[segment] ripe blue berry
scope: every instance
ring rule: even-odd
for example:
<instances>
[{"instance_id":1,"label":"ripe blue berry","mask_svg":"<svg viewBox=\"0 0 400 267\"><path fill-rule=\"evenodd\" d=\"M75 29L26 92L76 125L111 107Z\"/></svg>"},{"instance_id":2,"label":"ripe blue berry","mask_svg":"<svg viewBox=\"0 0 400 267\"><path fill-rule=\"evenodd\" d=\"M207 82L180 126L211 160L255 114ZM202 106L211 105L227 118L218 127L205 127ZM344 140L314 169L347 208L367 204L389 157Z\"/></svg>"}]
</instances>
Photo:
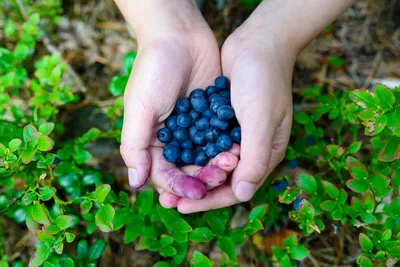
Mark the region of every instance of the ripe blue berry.
<instances>
[{"instance_id":1,"label":"ripe blue berry","mask_svg":"<svg viewBox=\"0 0 400 267\"><path fill-rule=\"evenodd\" d=\"M173 115L172 115L168 117L165 122L165 126L172 131L175 131L178 127L177 120L177 116Z\"/></svg>"},{"instance_id":2,"label":"ripe blue berry","mask_svg":"<svg viewBox=\"0 0 400 267\"><path fill-rule=\"evenodd\" d=\"M207 98L203 97L196 97L198 96L191 98L190 103L194 110L198 112L203 112L207 110L208 108L208 102Z\"/></svg>"},{"instance_id":3,"label":"ripe blue berry","mask_svg":"<svg viewBox=\"0 0 400 267\"><path fill-rule=\"evenodd\" d=\"M204 131L204 138L206 142L208 142L215 143L217 140L219 136L219 130L213 128L209 128Z\"/></svg>"},{"instance_id":4,"label":"ripe blue berry","mask_svg":"<svg viewBox=\"0 0 400 267\"><path fill-rule=\"evenodd\" d=\"M216 78L214 83L217 88L224 88L224 89L229 87L229 81L227 77L225 76L220 76Z\"/></svg>"},{"instance_id":5,"label":"ripe blue berry","mask_svg":"<svg viewBox=\"0 0 400 267\"><path fill-rule=\"evenodd\" d=\"M210 110L214 113L217 113L217 111L220 107L225 105L229 105L229 101L228 100L223 98L218 98L220 99L215 99L215 100L211 102L210 106Z\"/></svg>"},{"instance_id":6,"label":"ripe blue berry","mask_svg":"<svg viewBox=\"0 0 400 267\"><path fill-rule=\"evenodd\" d=\"M189 135L186 129L181 127L178 127L174 132L174 137L177 141L181 143L187 140L188 140L189 136Z\"/></svg>"},{"instance_id":7,"label":"ripe blue berry","mask_svg":"<svg viewBox=\"0 0 400 267\"><path fill-rule=\"evenodd\" d=\"M206 93L208 97L209 95L209 97L214 94L217 93L218 90L217 89L215 86L208 86L206 89Z\"/></svg>"},{"instance_id":8,"label":"ripe blue berry","mask_svg":"<svg viewBox=\"0 0 400 267\"><path fill-rule=\"evenodd\" d=\"M298 166L299 165L297 160L290 160L288 163L290 168L293 169L297 168Z\"/></svg>"},{"instance_id":9,"label":"ripe blue berry","mask_svg":"<svg viewBox=\"0 0 400 267\"><path fill-rule=\"evenodd\" d=\"M181 159L184 163L188 164L192 164L194 163L196 158L196 152L190 149L186 149L181 152Z\"/></svg>"},{"instance_id":10,"label":"ripe blue berry","mask_svg":"<svg viewBox=\"0 0 400 267\"><path fill-rule=\"evenodd\" d=\"M190 109L190 103L188 99L186 98L179 98L176 103L175 106L175 110L178 114L188 112Z\"/></svg>"},{"instance_id":11,"label":"ripe blue berry","mask_svg":"<svg viewBox=\"0 0 400 267\"><path fill-rule=\"evenodd\" d=\"M297 197L293 204L294 209L298 211L300 207L300 204L303 199L302 197Z\"/></svg>"},{"instance_id":12,"label":"ripe blue berry","mask_svg":"<svg viewBox=\"0 0 400 267\"><path fill-rule=\"evenodd\" d=\"M208 163L209 159L209 158L205 152L204 150L198 150L196 154L195 163L195 165L200 166L204 166Z\"/></svg>"},{"instance_id":13,"label":"ripe blue berry","mask_svg":"<svg viewBox=\"0 0 400 267\"><path fill-rule=\"evenodd\" d=\"M220 106L217 111L217 117L223 120L230 120L234 118L235 116L235 115L234 111L232 107L227 105L223 105L225 106ZM179 117L178 118L179 120Z\"/></svg>"},{"instance_id":14,"label":"ripe blue berry","mask_svg":"<svg viewBox=\"0 0 400 267\"><path fill-rule=\"evenodd\" d=\"M196 123L196 125L197 129L203 131L207 129L208 129L209 125L210 118L206 117L201 117Z\"/></svg>"},{"instance_id":15,"label":"ripe blue berry","mask_svg":"<svg viewBox=\"0 0 400 267\"><path fill-rule=\"evenodd\" d=\"M229 135L225 134L223 134L219 137L218 138L216 144L218 149L223 152L227 151L231 148L233 143L232 140Z\"/></svg>"},{"instance_id":16,"label":"ripe blue berry","mask_svg":"<svg viewBox=\"0 0 400 267\"><path fill-rule=\"evenodd\" d=\"M177 123L179 127L185 127L183 128L189 127L192 123L192 117L187 113L181 113L183 114L179 114L177 118Z\"/></svg>"},{"instance_id":17,"label":"ripe blue berry","mask_svg":"<svg viewBox=\"0 0 400 267\"><path fill-rule=\"evenodd\" d=\"M190 93L189 97L191 98L198 97L204 97L206 96L206 92L203 90L199 88L194 90Z\"/></svg>"},{"instance_id":18,"label":"ripe blue berry","mask_svg":"<svg viewBox=\"0 0 400 267\"><path fill-rule=\"evenodd\" d=\"M54 164L56 165L60 163L60 159L57 157L55 157L53 161L53 165Z\"/></svg>"},{"instance_id":19,"label":"ripe blue berry","mask_svg":"<svg viewBox=\"0 0 400 267\"><path fill-rule=\"evenodd\" d=\"M197 131L194 135L192 140L195 144L200 145L201 145L205 144L204 135L203 131Z\"/></svg>"},{"instance_id":20,"label":"ripe blue berry","mask_svg":"<svg viewBox=\"0 0 400 267\"><path fill-rule=\"evenodd\" d=\"M163 152L163 156L168 162L175 163L180 159L180 149L178 146L174 145L168 145L164 147Z\"/></svg>"},{"instance_id":21,"label":"ripe blue berry","mask_svg":"<svg viewBox=\"0 0 400 267\"><path fill-rule=\"evenodd\" d=\"M231 94L232 93L228 90L221 90L219 94L219 95L225 99L230 100Z\"/></svg>"},{"instance_id":22,"label":"ripe blue berry","mask_svg":"<svg viewBox=\"0 0 400 267\"><path fill-rule=\"evenodd\" d=\"M215 93L213 94L210 96L209 95L209 100L211 103L217 99L223 98L219 95L220 94Z\"/></svg>"},{"instance_id":23,"label":"ripe blue berry","mask_svg":"<svg viewBox=\"0 0 400 267\"><path fill-rule=\"evenodd\" d=\"M283 181L278 181L272 184L273 189L277 192L281 192L282 191L288 186L289 186L289 182L286 180L281 180Z\"/></svg>"},{"instance_id":24,"label":"ripe blue berry","mask_svg":"<svg viewBox=\"0 0 400 267\"><path fill-rule=\"evenodd\" d=\"M193 149L193 143L189 140L184 141L181 145L182 149Z\"/></svg>"},{"instance_id":25,"label":"ripe blue berry","mask_svg":"<svg viewBox=\"0 0 400 267\"><path fill-rule=\"evenodd\" d=\"M210 118L214 116L213 112L209 109L207 109L204 113L203 111L203 116L206 117Z\"/></svg>"},{"instance_id":26,"label":"ripe blue berry","mask_svg":"<svg viewBox=\"0 0 400 267\"><path fill-rule=\"evenodd\" d=\"M241 128L239 127L237 127L232 130L230 135L234 143L240 144L241 142Z\"/></svg>"},{"instance_id":27,"label":"ripe blue berry","mask_svg":"<svg viewBox=\"0 0 400 267\"><path fill-rule=\"evenodd\" d=\"M170 145L174 145L179 147L180 149L181 147L181 145L177 140L173 139L172 141L167 144Z\"/></svg>"},{"instance_id":28,"label":"ripe blue berry","mask_svg":"<svg viewBox=\"0 0 400 267\"><path fill-rule=\"evenodd\" d=\"M214 143L207 143L206 148L205 146L205 151L208 156L212 158L213 158L219 154L221 152L218 149L216 144Z\"/></svg>"},{"instance_id":29,"label":"ripe blue berry","mask_svg":"<svg viewBox=\"0 0 400 267\"><path fill-rule=\"evenodd\" d=\"M157 138L159 141L163 143L167 143L171 141L173 136L172 131L170 129L166 128L161 128L157 133Z\"/></svg>"},{"instance_id":30,"label":"ripe blue berry","mask_svg":"<svg viewBox=\"0 0 400 267\"><path fill-rule=\"evenodd\" d=\"M189 113L190 117L191 115L192 121L193 123L197 121L201 116L201 114L194 110L191 110Z\"/></svg>"},{"instance_id":31,"label":"ripe blue berry","mask_svg":"<svg viewBox=\"0 0 400 267\"><path fill-rule=\"evenodd\" d=\"M220 129L220 130L224 131L228 128L229 124L227 121L222 120L215 116L211 118L210 123L211 127Z\"/></svg>"},{"instance_id":32,"label":"ripe blue berry","mask_svg":"<svg viewBox=\"0 0 400 267\"><path fill-rule=\"evenodd\" d=\"M306 139L306 144L310 146L315 144L316 142L316 137L314 136L307 136Z\"/></svg>"}]
</instances>

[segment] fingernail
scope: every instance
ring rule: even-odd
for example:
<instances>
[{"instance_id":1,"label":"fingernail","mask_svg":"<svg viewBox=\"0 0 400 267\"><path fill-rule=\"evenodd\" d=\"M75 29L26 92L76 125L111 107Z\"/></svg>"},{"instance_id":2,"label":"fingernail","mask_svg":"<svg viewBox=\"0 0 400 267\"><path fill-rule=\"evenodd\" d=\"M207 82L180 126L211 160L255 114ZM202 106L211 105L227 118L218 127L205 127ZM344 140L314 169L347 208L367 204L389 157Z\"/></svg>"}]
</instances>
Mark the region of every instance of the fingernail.
<instances>
[{"instance_id":1,"label":"fingernail","mask_svg":"<svg viewBox=\"0 0 400 267\"><path fill-rule=\"evenodd\" d=\"M252 198L255 193L257 189L257 188L256 184L251 183L243 181L240 181L236 186L235 191L235 195L238 200L244 202L248 201Z\"/></svg>"},{"instance_id":2,"label":"fingernail","mask_svg":"<svg viewBox=\"0 0 400 267\"><path fill-rule=\"evenodd\" d=\"M136 187L138 183L138 181L139 179L137 170L133 168L129 168L128 171L129 183L131 187Z\"/></svg>"}]
</instances>

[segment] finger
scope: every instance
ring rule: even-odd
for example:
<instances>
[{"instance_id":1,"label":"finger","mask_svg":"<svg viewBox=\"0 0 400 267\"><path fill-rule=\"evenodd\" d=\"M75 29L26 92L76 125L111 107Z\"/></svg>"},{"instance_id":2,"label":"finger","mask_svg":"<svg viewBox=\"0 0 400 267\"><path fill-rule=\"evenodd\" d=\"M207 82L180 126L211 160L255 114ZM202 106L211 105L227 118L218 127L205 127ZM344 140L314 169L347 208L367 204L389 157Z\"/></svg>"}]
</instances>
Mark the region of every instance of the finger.
<instances>
[{"instance_id":1,"label":"finger","mask_svg":"<svg viewBox=\"0 0 400 267\"><path fill-rule=\"evenodd\" d=\"M200 200L192 200L183 198L179 200L177 204L177 208L180 213L186 214L191 213L211 210L231 206L235 204L240 203L239 202L234 195L230 185L222 185L216 188L215 188L208 192L206 197Z\"/></svg>"},{"instance_id":2,"label":"finger","mask_svg":"<svg viewBox=\"0 0 400 267\"><path fill-rule=\"evenodd\" d=\"M160 187L165 190L178 196L193 199L199 199L203 198L206 194L206 188L204 184L198 179L194 177L188 175L182 171L173 164L168 162L163 158L162 153L162 148L155 147L151 147L150 150L151 156L153 160L153 164L151 173L152 179L156 186Z\"/></svg>"},{"instance_id":3,"label":"finger","mask_svg":"<svg viewBox=\"0 0 400 267\"><path fill-rule=\"evenodd\" d=\"M175 195L167 191L164 191L160 193L159 200L160 204L165 208L176 208L178 203L181 198L181 197Z\"/></svg>"}]
</instances>

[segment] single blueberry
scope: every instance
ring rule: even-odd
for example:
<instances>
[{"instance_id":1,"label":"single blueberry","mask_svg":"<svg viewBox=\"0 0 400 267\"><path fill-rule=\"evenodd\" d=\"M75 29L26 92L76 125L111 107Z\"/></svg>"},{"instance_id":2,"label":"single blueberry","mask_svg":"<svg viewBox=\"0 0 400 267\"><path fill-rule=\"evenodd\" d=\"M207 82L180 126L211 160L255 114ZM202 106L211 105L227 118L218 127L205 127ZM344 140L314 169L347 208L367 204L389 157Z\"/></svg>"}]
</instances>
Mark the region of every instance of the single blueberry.
<instances>
[{"instance_id":1,"label":"single blueberry","mask_svg":"<svg viewBox=\"0 0 400 267\"><path fill-rule=\"evenodd\" d=\"M215 86L218 88L227 88L225 89L229 88L229 81L227 77L222 75L218 77L217 77L214 82Z\"/></svg>"},{"instance_id":2,"label":"single blueberry","mask_svg":"<svg viewBox=\"0 0 400 267\"><path fill-rule=\"evenodd\" d=\"M189 112L189 116L190 115L192 119L192 123L196 122L201 116L202 115L198 112L194 110L192 110Z\"/></svg>"},{"instance_id":3,"label":"single blueberry","mask_svg":"<svg viewBox=\"0 0 400 267\"><path fill-rule=\"evenodd\" d=\"M299 165L297 160L290 160L288 163L290 168L293 169L297 168L298 166Z\"/></svg>"},{"instance_id":4,"label":"single blueberry","mask_svg":"<svg viewBox=\"0 0 400 267\"><path fill-rule=\"evenodd\" d=\"M219 95L225 99L230 100L231 94L232 93L228 90L221 90L219 94Z\"/></svg>"},{"instance_id":5,"label":"single blueberry","mask_svg":"<svg viewBox=\"0 0 400 267\"><path fill-rule=\"evenodd\" d=\"M240 144L241 142L241 128L239 127L237 127L232 130L230 135L234 143Z\"/></svg>"},{"instance_id":6,"label":"single blueberry","mask_svg":"<svg viewBox=\"0 0 400 267\"><path fill-rule=\"evenodd\" d=\"M204 131L204 138L206 142L208 142L215 143L217 140L219 136L219 130L213 128L209 128Z\"/></svg>"},{"instance_id":7,"label":"single blueberry","mask_svg":"<svg viewBox=\"0 0 400 267\"><path fill-rule=\"evenodd\" d=\"M179 98L176 103L175 106L175 110L178 114L188 112L190 109L190 104L189 99L185 98Z\"/></svg>"},{"instance_id":8,"label":"single blueberry","mask_svg":"<svg viewBox=\"0 0 400 267\"><path fill-rule=\"evenodd\" d=\"M197 151L195 161L195 165L200 166L204 166L208 163L209 159L209 158L205 152L204 150L199 150L201 151Z\"/></svg>"},{"instance_id":9,"label":"single blueberry","mask_svg":"<svg viewBox=\"0 0 400 267\"><path fill-rule=\"evenodd\" d=\"M175 163L180 159L180 149L178 146L174 145L168 145L164 147L163 152L163 156L168 162Z\"/></svg>"},{"instance_id":10,"label":"single blueberry","mask_svg":"<svg viewBox=\"0 0 400 267\"><path fill-rule=\"evenodd\" d=\"M177 141L181 143L187 140L188 140L189 136L189 135L186 129L181 127L178 127L174 132L174 137Z\"/></svg>"},{"instance_id":11,"label":"single blueberry","mask_svg":"<svg viewBox=\"0 0 400 267\"><path fill-rule=\"evenodd\" d=\"M192 139L191 139L194 143L198 145L202 145L205 144L204 135L203 131L197 131L194 135Z\"/></svg>"},{"instance_id":12,"label":"single blueberry","mask_svg":"<svg viewBox=\"0 0 400 267\"><path fill-rule=\"evenodd\" d=\"M201 117L196 123L196 125L197 129L203 131L207 129L208 129L209 125L210 118L206 117Z\"/></svg>"},{"instance_id":13,"label":"single blueberry","mask_svg":"<svg viewBox=\"0 0 400 267\"><path fill-rule=\"evenodd\" d=\"M202 112L206 111L209 107L207 98L203 97L193 97L195 98L191 98L190 103L194 110L198 112Z\"/></svg>"},{"instance_id":14,"label":"single blueberry","mask_svg":"<svg viewBox=\"0 0 400 267\"><path fill-rule=\"evenodd\" d=\"M57 157L55 157L53 161L53 165L54 164L56 165L60 163L60 159Z\"/></svg>"},{"instance_id":15,"label":"single blueberry","mask_svg":"<svg viewBox=\"0 0 400 267\"><path fill-rule=\"evenodd\" d=\"M199 88L194 90L190 93L189 97L191 98L198 97L204 97L206 96L206 92L203 90Z\"/></svg>"},{"instance_id":16,"label":"single blueberry","mask_svg":"<svg viewBox=\"0 0 400 267\"><path fill-rule=\"evenodd\" d=\"M177 120L177 116L173 115L171 115L166 119L165 124L165 126L172 131L175 131L178 127Z\"/></svg>"},{"instance_id":17,"label":"single blueberry","mask_svg":"<svg viewBox=\"0 0 400 267\"><path fill-rule=\"evenodd\" d=\"M196 156L196 152L191 149L186 149L181 152L181 158L184 163L189 164L193 164L195 162Z\"/></svg>"},{"instance_id":18,"label":"single blueberry","mask_svg":"<svg viewBox=\"0 0 400 267\"><path fill-rule=\"evenodd\" d=\"M220 129L220 130L224 131L228 128L229 124L227 121L222 120L215 116L211 118L210 123L211 127Z\"/></svg>"},{"instance_id":19,"label":"single blueberry","mask_svg":"<svg viewBox=\"0 0 400 267\"><path fill-rule=\"evenodd\" d=\"M232 107L227 105L223 105L225 106L220 106L217 111L217 117L223 120L230 120L234 118L235 116L235 115L234 111Z\"/></svg>"},{"instance_id":20,"label":"single blueberry","mask_svg":"<svg viewBox=\"0 0 400 267\"><path fill-rule=\"evenodd\" d=\"M179 147L180 149L181 145L177 140L173 139L172 141L167 144L170 145L174 145Z\"/></svg>"},{"instance_id":21,"label":"single blueberry","mask_svg":"<svg viewBox=\"0 0 400 267\"><path fill-rule=\"evenodd\" d=\"M218 98L220 99L217 99L211 102L210 106L210 110L214 113L217 113L217 111L220 107L225 105L229 105L229 101L228 100L223 98Z\"/></svg>"},{"instance_id":22,"label":"single blueberry","mask_svg":"<svg viewBox=\"0 0 400 267\"><path fill-rule=\"evenodd\" d=\"M216 93L212 94L210 97L209 95L209 100L211 103L216 100L222 98L219 94Z\"/></svg>"},{"instance_id":23,"label":"single blueberry","mask_svg":"<svg viewBox=\"0 0 400 267\"><path fill-rule=\"evenodd\" d=\"M229 135L225 134L223 134L219 137L218 138L216 144L218 149L223 152L230 150L230 147L231 149L233 143L232 140Z\"/></svg>"},{"instance_id":24,"label":"single blueberry","mask_svg":"<svg viewBox=\"0 0 400 267\"><path fill-rule=\"evenodd\" d=\"M218 92L217 88L214 86L208 86L206 89L206 93L208 97L209 95L209 97L214 94Z\"/></svg>"},{"instance_id":25,"label":"single blueberry","mask_svg":"<svg viewBox=\"0 0 400 267\"><path fill-rule=\"evenodd\" d=\"M167 143L171 141L173 136L172 131L170 129L166 128L161 128L157 133L157 138L159 141L163 143Z\"/></svg>"},{"instance_id":26,"label":"single blueberry","mask_svg":"<svg viewBox=\"0 0 400 267\"><path fill-rule=\"evenodd\" d=\"M183 128L189 127L192 123L192 117L187 113L181 113L183 114L179 114L177 119L177 123L179 127L185 127Z\"/></svg>"},{"instance_id":27,"label":"single blueberry","mask_svg":"<svg viewBox=\"0 0 400 267\"><path fill-rule=\"evenodd\" d=\"M307 136L306 139L306 144L309 146L316 144L316 137L314 136Z\"/></svg>"},{"instance_id":28,"label":"single blueberry","mask_svg":"<svg viewBox=\"0 0 400 267\"><path fill-rule=\"evenodd\" d=\"M297 197L293 204L293 206L295 210L299 210L300 204L303 199L302 197Z\"/></svg>"},{"instance_id":29,"label":"single blueberry","mask_svg":"<svg viewBox=\"0 0 400 267\"><path fill-rule=\"evenodd\" d=\"M278 181L272 184L273 189L277 192L281 192L282 191L288 186L289 186L289 182L285 179L285 180Z\"/></svg>"},{"instance_id":30,"label":"single blueberry","mask_svg":"<svg viewBox=\"0 0 400 267\"><path fill-rule=\"evenodd\" d=\"M182 149L193 149L193 143L189 140L184 141L181 145Z\"/></svg>"},{"instance_id":31,"label":"single blueberry","mask_svg":"<svg viewBox=\"0 0 400 267\"><path fill-rule=\"evenodd\" d=\"M216 144L214 143L207 143L206 148L205 146L205 151L208 156L212 158L213 158L219 154L221 152L218 149Z\"/></svg>"},{"instance_id":32,"label":"single blueberry","mask_svg":"<svg viewBox=\"0 0 400 267\"><path fill-rule=\"evenodd\" d=\"M204 113L203 111L203 116L206 117L210 118L214 116L214 113L209 109L207 109Z\"/></svg>"}]
</instances>

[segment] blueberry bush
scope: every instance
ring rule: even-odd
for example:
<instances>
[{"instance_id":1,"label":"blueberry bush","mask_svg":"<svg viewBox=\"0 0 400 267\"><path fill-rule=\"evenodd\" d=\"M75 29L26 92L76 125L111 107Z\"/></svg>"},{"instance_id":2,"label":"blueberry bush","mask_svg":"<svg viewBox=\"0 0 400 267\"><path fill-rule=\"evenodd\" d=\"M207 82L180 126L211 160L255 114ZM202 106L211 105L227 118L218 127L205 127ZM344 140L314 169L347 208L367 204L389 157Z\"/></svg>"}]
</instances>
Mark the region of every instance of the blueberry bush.
<instances>
[{"instance_id":1,"label":"blueberry bush","mask_svg":"<svg viewBox=\"0 0 400 267\"><path fill-rule=\"evenodd\" d=\"M281 246L273 247L271 255L259 250L255 252L263 261L287 267L308 261L313 253L311 239L328 231L337 236L344 229L358 236L360 251L355 261L361 267L394 265L400 258L400 88L390 89L378 83L371 90L351 88L333 92L317 85L302 90L302 102L313 108L295 112L292 136L284 165L297 171L289 175L272 175L250 203L242 205L248 212L245 224L239 227L231 227L235 207L182 216L175 210L161 207L153 190L144 190L135 196L117 187L113 174L103 172L90 163L94 156L87 150L87 145L96 140L111 139L118 142L122 126L123 104L122 94L137 53L133 51L124 56L122 72L111 80L109 90L114 100L105 113L111 121L111 127L105 131L93 128L77 138L71 140L65 136L68 127L59 115L83 100L66 85L65 78L66 66L59 54L36 52L47 27L57 21L57 13L60 7L59 1L46 1L46 6L31 4L23 17L18 11L17 1L11 1L9 8L14 15L5 21L4 28L5 41L0 48L0 209L1 223L11 220L28 229L36 238L35 252L30 257L29 263L21 257L11 257L10 250L0 244L0 266L96 266L109 243L107 235L117 232L122 244L151 252L158 261L154 266L240 266L238 251L250 246L259 231L269 231L284 218L291 220L296 231L285 239ZM206 248L218 246L222 253L219 262L211 262ZM331 57L329 61L332 71L337 71L343 63L339 58Z\"/></svg>"}]
</instances>

